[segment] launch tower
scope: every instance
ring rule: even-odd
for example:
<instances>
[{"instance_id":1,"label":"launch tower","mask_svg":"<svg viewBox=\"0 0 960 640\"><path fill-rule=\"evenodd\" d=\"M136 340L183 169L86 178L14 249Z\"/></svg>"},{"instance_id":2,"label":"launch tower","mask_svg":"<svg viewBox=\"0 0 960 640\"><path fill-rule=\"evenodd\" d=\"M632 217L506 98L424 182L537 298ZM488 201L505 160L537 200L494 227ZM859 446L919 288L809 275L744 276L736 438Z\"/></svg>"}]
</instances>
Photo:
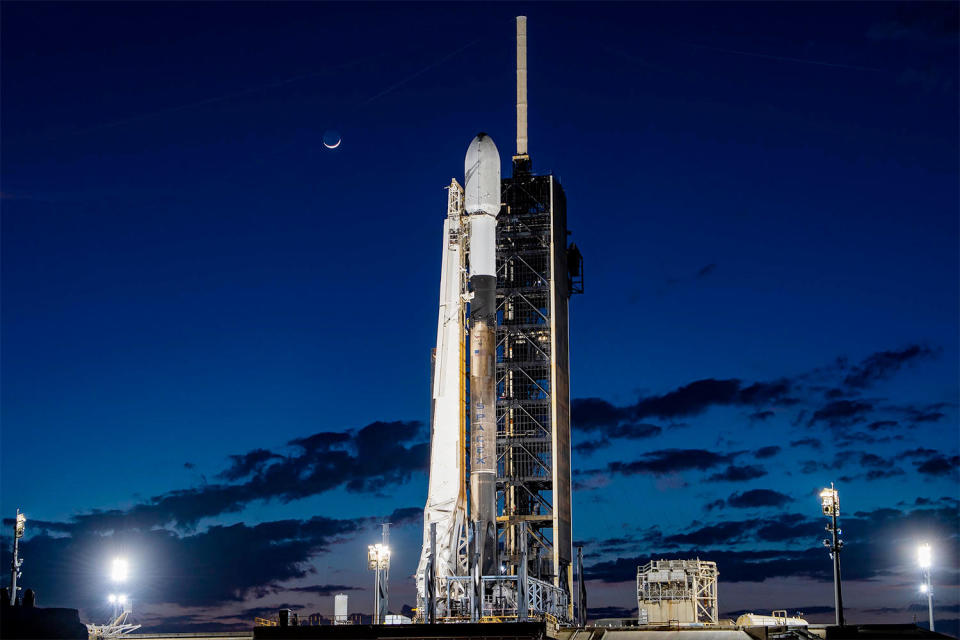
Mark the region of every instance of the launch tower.
<instances>
[{"instance_id":1,"label":"launch tower","mask_svg":"<svg viewBox=\"0 0 960 640\"><path fill-rule=\"evenodd\" d=\"M534 175L527 146L526 17L517 17L517 148L511 177L502 180L502 207L497 224L497 396L497 490L498 522L507 574L518 575L522 544L520 523L526 523L527 574L572 593L570 390L568 335L570 294L582 292L582 257L574 244L567 247L566 196L555 175Z\"/></svg>"}]
</instances>

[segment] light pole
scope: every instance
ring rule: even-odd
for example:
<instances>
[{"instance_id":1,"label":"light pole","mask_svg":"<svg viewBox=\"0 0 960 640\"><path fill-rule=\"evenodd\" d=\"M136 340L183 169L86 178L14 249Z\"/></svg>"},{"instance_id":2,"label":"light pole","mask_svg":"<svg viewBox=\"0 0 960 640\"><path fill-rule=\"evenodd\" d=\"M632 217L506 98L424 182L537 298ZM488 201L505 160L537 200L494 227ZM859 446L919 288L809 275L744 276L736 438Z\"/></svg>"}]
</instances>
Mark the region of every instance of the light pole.
<instances>
[{"instance_id":1,"label":"light pole","mask_svg":"<svg viewBox=\"0 0 960 640\"><path fill-rule=\"evenodd\" d=\"M829 549L833 564L835 596L836 625L844 626L844 620L841 587L841 572L839 555L844 543L838 538L841 532L838 528L839 502L838 493L832 482L830 487L822 490L819 495L824 515L832 519L826 526L826 530L832 534L832 539L824 539L823 544Z\"/></svg>"},{"instance_id":2,"label":"light pole","mask_svg":"<svg viewBox=\"0 0 960 640\"><path fill-rule=\"evenodd\" d=\"M24 536L26 516L18 508L14 525L14 543L11 567L10 605L15 607L17 600L17 592L19 588L17 585L17 581L21 574L20 568L23 562L19 557L19 539Z\"/></svg>"},{"instance_id":3,"label":"light pole","mask_svg":"<svg viewBox=\"0 0 960 640\"><path fill-rule=\"evenodd\" d=\"M385 622L386 610L386 577L390 561L390 550L388 546L382 543L368 546L368 568L375 572L375 607L373 617L373 624L381 624Z\"/></svg>"},{"instance_id":4,"label":"light pole","mask_svg":"<svg viewBox=\"0 0 960 640\"><path fill-rule=\"evenodd\" d=\"M116 557L111 561L109 575L112 582L118 587L128 579L129 575L129 563L126 558ZM113 605L115 622L127 609L128 597L124 594L119 594L111 593L108 597L108 602Z\"/></svg>"},{"instance_id":5,"label":"light pole","mask_svg":"<svg viewBox=\"0 0 960 640\"><path fill-rule=\"evenodd\" d=\"M924 582L921 585L921 592L927 594L929 619L929 627L931 632L935 631L934 624L934 616L932 598L931 565L932 567L932 553L930 545L925 543L918 548L918 563L921 570Z\"/></svg>"}]
</instances>

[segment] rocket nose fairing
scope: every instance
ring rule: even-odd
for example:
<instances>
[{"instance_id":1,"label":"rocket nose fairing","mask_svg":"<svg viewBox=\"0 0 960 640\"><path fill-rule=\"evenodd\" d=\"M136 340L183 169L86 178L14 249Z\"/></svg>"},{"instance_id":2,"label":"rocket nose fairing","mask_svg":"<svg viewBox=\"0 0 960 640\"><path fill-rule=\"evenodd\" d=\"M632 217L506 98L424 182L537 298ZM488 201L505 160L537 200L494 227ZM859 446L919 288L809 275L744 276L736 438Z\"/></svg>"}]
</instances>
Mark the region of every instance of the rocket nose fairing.
<instances>
[{"instance_id":1,"label":"rocket nose fairing","mask_svg":"<svg viewBox=\"0 0 960 640\"><path fill-rule=\"evenodd\" d=\"M475 523L474 548L477 554L478 569L483 576L496 572L496 354L496 217L500 209L500 159L496 145L486 133L479 133L470 144L465 159L464 207L470 221L470 286L473 292L470 309L470 440L471 444L470 505L471 520Z\"/></svg>"},{"instance_id":2,"label":"rocket nose fairing","mask_svg":"<svg viewBox=\"0 0 960 640\"><path fill-rule=\"evenodd\" d=\"M465 160L465 179L464 208L468 214L483 213L495 216L499 213L501 200L500 195L500 161L498 149L492 139L488 134L481 132L473 139L468 148Z\"/></svg>"},{"instance_id":3,"label":"rocket nose fairing","mask_svg":"<svg viewBox=\"0 0 960 640\"><path fill-rule=\"evenodd\" d=\"M481 132L470 143L465 158L464 210L470 215L470 272L471 280L476 276L495 276L496 260L496 217L500 209L500 159L497 147L488 135Z\"/></svg>"}]
</instances>

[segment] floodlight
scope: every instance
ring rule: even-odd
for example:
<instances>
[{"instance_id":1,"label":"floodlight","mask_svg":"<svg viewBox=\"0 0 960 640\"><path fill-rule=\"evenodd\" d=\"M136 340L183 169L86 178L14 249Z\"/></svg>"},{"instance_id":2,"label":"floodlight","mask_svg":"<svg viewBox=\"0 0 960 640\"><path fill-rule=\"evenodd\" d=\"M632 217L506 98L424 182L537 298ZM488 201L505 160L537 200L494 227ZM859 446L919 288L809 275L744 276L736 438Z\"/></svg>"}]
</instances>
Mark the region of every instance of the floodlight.
<instances>
[{"instance_id":1,"label":"floodlight","mask_svg":"<svg viewBox=\"0 0 960 640\"><path fill-rule=\"evenodd\" d=\"M380 543L368 546L368 566L370 570L384 569L389 567L390 561L390 548Z\"/></svg>"},{"instance_id":2,"label":"floodlight","mask_svg":"<svg viewBox=\"0 0 960 640\"><path fill-rule=\"evenodd\" d=\"M15 536L17 538L23 537L25 528L25 523L26 519L25 514L19 512L19 509L16 517Z\"/></svg>"},{"instance_id":3,"label":"floodlight","mask_svg":"<svg viewBox=\"0 0 960 640\"><path fill-rule=\"evenodd\" d=\"M108 597L108 602L111 604L115 604L117 601L117 596L114 594L110 594Z\"/></svg>"},{"instance_id":4,"label":"floodlight","mask_svg":"<svg viewBox=\"0 0 960 640\"><path fill-rule=\"evenodd\" d=\"M920 584L920 589L921 593L927 593L929 589L928 585L925 583Z\"/></svg>"},{"instance_id":5,"label":"floodlight","mask_svg":"<svg viewBox=\"0 0 960 640\"><path fill-rule=\"evenodd\" d=\"M838 492L832 487L828 488L824 488L819 495L822 504L823 514L827 516L831 516L835 514L839 515L839 505Z\"/></svg>"},{"instance_id":6,"label":"floodlight","mask_svg":"<svg viewBox=\"0 0 960 640\"><path fill-rule=\"evenodd\" d=\"M117 597L117 602L122 605L125 605L127 601L127 596L122 594Z\"/></svg>"},{"instance_id":7,"label":"floodlight","mask_svg":"<svg viewBox=\"0 0 960 640\"><path fill-rule=\"evenodd\" d=\"M932 552L929 544L922 544L918 549L918 563L920 567L925 569L930 567L932 563Z\"/></svg>"},{"instance_id":8,"label":"floodlight","mask_svg":"<svg viewBox=\"0 0 960 640\"><path fill-rule=\"evenodd\" d=\"M111 567L111 579L115 582L122 582L127 579L129 570L129 565L127 560L123 558L118 557L113 559Z\"/></svg>"}]
</instances>

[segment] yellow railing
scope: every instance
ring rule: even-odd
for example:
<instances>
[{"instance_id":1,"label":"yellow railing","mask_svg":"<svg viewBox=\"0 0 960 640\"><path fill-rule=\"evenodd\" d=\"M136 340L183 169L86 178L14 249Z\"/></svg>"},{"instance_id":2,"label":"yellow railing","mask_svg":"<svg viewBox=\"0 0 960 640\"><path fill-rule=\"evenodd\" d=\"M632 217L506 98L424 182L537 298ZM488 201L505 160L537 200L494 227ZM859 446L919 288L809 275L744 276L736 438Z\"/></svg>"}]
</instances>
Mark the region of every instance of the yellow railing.
<instances>
[{"instance_id":1,"label":"yellow railing","mask_svg":"<svg viewBox=\"0 0 960 640\"><path fill-rule=\"evenodd\" d=\"M259 617L255 617L254 624L258 627L274 627L279 625L278 621L274 620L267 619Z\"/></svg>"}]
</instances>

